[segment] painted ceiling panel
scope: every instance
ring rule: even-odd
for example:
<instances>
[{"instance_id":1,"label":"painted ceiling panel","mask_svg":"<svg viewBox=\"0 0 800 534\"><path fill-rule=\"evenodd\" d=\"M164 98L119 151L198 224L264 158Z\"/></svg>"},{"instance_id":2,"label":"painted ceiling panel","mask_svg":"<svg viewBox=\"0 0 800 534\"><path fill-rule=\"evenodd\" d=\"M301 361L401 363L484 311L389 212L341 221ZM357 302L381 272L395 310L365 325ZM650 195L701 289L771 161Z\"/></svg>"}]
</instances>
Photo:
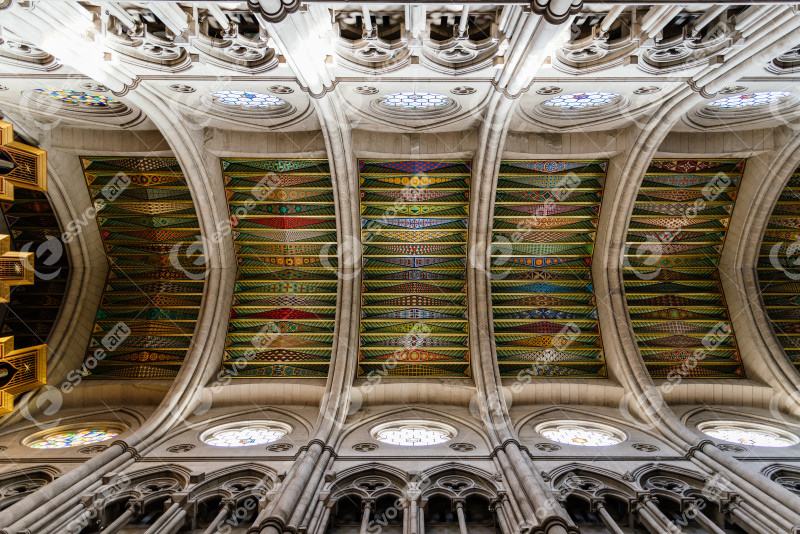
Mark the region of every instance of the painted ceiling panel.
<instances>
[{"instance_id":1,"label":"painted ceiling panel","mask_svg":"<svg viewBox=\"0 0 800 534\"><path fill-rule=\"evenodd\" d=\"M68 261L57 220L45 193L19 187L14 190L14 200L2 203L9 233L14 243L13 250L34 252L35 283L29 286L21 285L12 288L10 303L1 305L7 309L1 335L15 337L15 346L22 347L37 345L45 343L58 314L65 290L68 276Z\"/></svg>"},{"instance_id":2,"label":"painted ceiling panel","mask_svg":"<svg viewBox=\"0 0 800 534\"><path fill-rule=\"evenodd\" d=\"M739 354L720 280L717 265L744 167L745 160L653 160L639 190L628 231L623 267L626 296L632 323L643 359L653 378L731 378L744 377Z\"/></svg>"},{"instance_id":3,"label":"painted ceiling panel","mask_svg":"<svg viewBox=\"0 0 800 534\"><path fill-rule=\"evenodd\" d=\"M97 218L110 266L108 277L87 354L85 366L90 378L109 379L170 379L176 377L192 338L201 301L205 274L199 226L190 192L175 158L85 157L82 162L90 193L98 211Z\"/></svg>"},{"instance_id":4,"label":"painted ceiling panel","mask_svg":"<svg viewBox=\"0 0 800 534\"><path fill-rule=\"evenodd\" d=\"M358 375L372 375L410 377L470 377L466 293L466 249L471 166L469 161L405 161L363 160L359 163L361 189L362 239L363 252L361 334Z\"/></svg>"},{"instance_id":5,"label":"painted ceiling panel","mask_svg":"<svg viewBox=\"0 0 800 534\"><path fill-rule=\"evenodd\" d=\"M591 276L591 260L607 165L605 161L513 161L501 162L495 203L491 257L491 277L494 335L499 368L502 376L527 377L606 377L606 372Z\"/></svg>"},{"instance_id":6,"label":"painted ceiling panel","mask_svg":"<svg viewBox=\"0 0 800 534\"><path fill-rule=\"evenodd\" d=\"M762 242L758 266L758 275L762 298L775 333L782 347L792 363L800 370L800 296L800 262L797 257L800 253L800 169L796 169L780 196L773 210Z\"/></svg>"},{"instance_id":7,"label":"painted ceiling panel","mask_svg":"<svg viewBox=\"0 0 800 534\"><path fill-rule=\"evenodd\" d=\"M327 376L333 347L338 274L336 225L330 169L327 160L261 160L227 159L222 162L237 258L238 270L223 366L227 375L240 378L276 377L323 378Z\"/></svg>"}]
</instances>

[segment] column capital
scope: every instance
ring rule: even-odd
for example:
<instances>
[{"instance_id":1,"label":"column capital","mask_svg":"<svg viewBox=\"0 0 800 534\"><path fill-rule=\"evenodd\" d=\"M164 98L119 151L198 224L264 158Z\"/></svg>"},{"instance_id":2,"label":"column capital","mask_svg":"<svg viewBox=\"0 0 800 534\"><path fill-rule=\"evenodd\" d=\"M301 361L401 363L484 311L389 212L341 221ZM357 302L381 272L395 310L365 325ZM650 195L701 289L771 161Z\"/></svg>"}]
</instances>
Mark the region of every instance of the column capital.
<instances>
[{"instance_id":1,"label":"column capital","mask_svg":"<svg viewBox=\"0 0 800 534\"><path fill-rule=\"evenodd\" d=\"M635 502L637 506L644 505L649 502L653 502L656 505L659 501L656 497L649 493L638 493L636 496Z\"/></svg>"}]
</instances>

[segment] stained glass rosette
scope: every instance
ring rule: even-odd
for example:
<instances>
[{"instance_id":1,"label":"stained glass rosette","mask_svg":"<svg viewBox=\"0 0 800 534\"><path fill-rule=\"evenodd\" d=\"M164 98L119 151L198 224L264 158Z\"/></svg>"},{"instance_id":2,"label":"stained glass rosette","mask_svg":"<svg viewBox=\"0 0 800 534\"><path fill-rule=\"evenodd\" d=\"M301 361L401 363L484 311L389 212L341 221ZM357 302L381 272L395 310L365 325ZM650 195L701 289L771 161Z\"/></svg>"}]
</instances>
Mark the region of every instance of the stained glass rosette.
<instances>
[{"instance_id":1,"label":"stained glass rosette","mask_svg":"<svg viewBox=\"0 0 800 534\"><path fill-rule=\"evenodd\" d=\"M544 106L566 110L578 110L588 108L603 106L617 102L621 97L617 94L612 92L588 91L589 92L575 93L557 96L542 103Z\"/></svg>"},{"instance_id":2,"label":"stained glass rosette","mask_svg":"<svg viewBox=\"0 0 800 534\"><path fill-rule=\"evenodd\" d=\"M36 89L37 92L43 95L62 102L73 104L97 107L107 107L111 105L121 104L121 102L113 98L86 92L70 90L56 89Z\"/></svg>"},{"instance_id":3,"label":"stained glass rosette","mask_svg":"<svg viewBox=\"0 0 800 534\"><path fill-rule=\"evenodd\" d=\"M413 92L401 92L389 94L385 96L380 100L381 104L392 107L407 110L425 110L446 105L450 102L450 98L437 93L423 92Z\"/></svg>"},{"instance_id":4,"label":"stained glass rosette","mask_svg":"<svg viewBox=\"0 0 800 534\"><path fill-rule=\"evenodd\" d=\"M712 422L702 423L697 427L704 433L719 440L749 446L780 448L788 447L798 444L800 440L797 436L787 431L765 425L753 424L746 422L724 421L716 421Z\"/></svg>"},{"instance_id":5,"label":"stained glass rosette","mask_svg":"<svg viewBox=\"0 0 800 534\"><path fill-rule=\"evenodd\" d=\"M765 105L781 101L790 96L792 92L784 91L769 91L765 92L760 92L731 96L715 100L706 105L714 109L735 109Z\"/></svg>"},{"instance_id":6,"label":"stained glass rosette","mask_svg":"<svg viewBox=\"0 0 800 534\"><path fill-rule=\"evenodd\" d=\"M403 421L405 422L387 423L373 428L371 432L373 438L380 442L392 445L411 447L420 447L441 444L449 441L455 437L457 433L454 427L437 422L421 421Z\"/></svg>"},{"instance_id":7,"label":"stained glass rosette","mask_svg":"<svg viewBox=\"0 0 800 534\"><path fill-rule=\"evenodd\" d=\"M580 446L597 447L613 446L623 442L626 438L625 434L618 430L613 428L586 422L568 421L570 422L555 422L539 425L535 430L541 435L553 441L564 444Z\"/></svg>"},{"instance_id":8,"label":"stained glass rosette","mask_svg":"<svg viewBox=\"0 0 800 534\"><path fill-rule=\"evenodd\" d=\"M281 439L291 432L291 427L285 424L276 422L251 422L247 423L233 423L212 429L203 433L200 438L206 444L217 447L245 447L272 443Z\"/></svg>"},{"instance_id":9,"label":"stained glass rosette","mask_svg":"<svg viewBox=\"0 0 800 534\"><path fill-rule=\"evenodd\" d=\"M236 90L224 90L211 93L213 100L225 105L238 106L245 108L266 108L282 106L287 104L284 100L269 94L255 92Z\"/></svg>"},{"instance_id":10,"label":"stained glass rosette","mask_svg":"<svg viewBox=\"0 0 800 534\"><path fill-rule=\"evenodd\" d=\"M38 436L32 440L23 443L29 447L36 449L56 449L88 445L112 439L116 437L121 433L121 429L103 428L82 428L73 430L66 429Z\"/></svg>"}]
</instances>

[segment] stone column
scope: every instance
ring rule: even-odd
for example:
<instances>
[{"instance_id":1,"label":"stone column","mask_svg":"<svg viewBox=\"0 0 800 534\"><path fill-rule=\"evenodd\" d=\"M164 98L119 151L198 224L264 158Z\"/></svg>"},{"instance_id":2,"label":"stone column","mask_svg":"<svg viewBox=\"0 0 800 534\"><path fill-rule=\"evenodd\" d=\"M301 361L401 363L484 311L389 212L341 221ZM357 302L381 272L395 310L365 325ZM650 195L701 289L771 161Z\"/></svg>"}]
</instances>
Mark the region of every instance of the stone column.
<instances>
[{"instance_id":1,"label":"stone column","mask_svg":"<svg viewBox=\"0 0 800 534\"><path fill-rule=\"evenodd\" d=\"M326 531L330 518L331 509L329 506L325 506L323 512L322 517L320 521L317 530L316 528L318 534L322 534Z\"/></svg>"},{"instance_id":2,"label":"stone column","mask_svg":"<svg viewBox=\"0 0 800 534\"><path fill-rule=\"evenodd\" d=\"M661 511L656 504L658 501L652 497L644 499L644 504L656 519L663 524L667 532L677 534L681 534L680 528L669 520Z\"/></svg>"},{"instance_id":3,"label":"stone column","mask_svg":"<svg viewBox=\"0 0 800 534\"><path fill-rule=\"evenodd\" d=\"M724 530L717 526L709 517L704 514L700 508L693 503L690 508L686 510L687 516L691 517L697 521L705 531L711 534L726 534ZM688 516L691 512L692 516Z\"/></svg>"},{"instance_id":4,"label":"stone column","mask_svg":"<svg viewBox=\"0 0 800 534\"><path fill-rule=\"evenodd\" d=\"M231 501L223 501L221 504L223 505L218 513L203 533L204 534L214 534L220 525L220 524L224 522L233 509L235 504Z\"/></svg>"},{"instance_id":5,"label":"stone column","mask_svg":"<svg viewBox=\"0 0 800 534\"><path fill-rule=\"evenodd\" d=\"M494 512L498 522L500 526L500 529L503 534L511 534L515 532L515 530L511 525L508 520L501 500L496 498L490 505L490 509Z\"/></svg>"},{"instance_id":6,"label":"stone column","mask_svg":"<svg viewBox=\"0 0 800 534\"><path fill-rule=\"evenodd\" d=\"M594 503L594 509L604 524L609 530L612 534L624 534L620 527L607 511L605 507L605 501L597 501Z\"/></svg>"},{"instance_id":7,"label":"stone column","mask_svg":"<svg viewBox=\"0 0 800 534\"><path fill-rule=\"evenodd\" d=\"M410 500L409 505L407 508L409 511L408 534L418 534L420 531L420 526L421 508L419 508L418 500L418 496L415 498Z\"/></svg>"},{"instance_id":8,"label":"stone column","mask_svg":"<svg viewBox=\"0 0 800 534\"><path fill-rule=\"evenodd\" d=\"M454 503L459 524L460 534L468 534L465 515L464 510L464 504L465 504L463 500L456 500Z\"/></svg>"},{"instance_id":9,"label":"stone column","mask_svg":"<svg viewBox=\"0 0 800 534\"><path fill-rule=\"evenodd\" d=\"M367 534L367 529L369 524L371 511L373 504L371 501L364 501L363 506L361 527L360 528L360 534Z\"/></svg>"},{"instance_id":10,"label":"stone column","mask_svg":"<svg viewBox=\"0 0 800 534\"><path fill-rule=\"evenodd\" d=\"M649 495L641 495L635 506L636 511L639 515L641 521L651 534L662 534L669 533L680 534L680 529L670 522L656 506L653 498Z\"/></svg>"},{"instance_id":11,"label":"stone column","mask_svg":"<svg viewBox=\"0 0 800 534\"><path fill-rule=\"evenodd\" d=\"M187 512L185 509L181 508L166 522L160 530L159 528L159 534L176 534L181 528L184 524L186 520Z\"/></svg>"},{"instance_id":12,"label":"stone column","mask_svg":"<svg viewBox=\"0 0 800 534\"><path fill-rule=\"evenodd\" d=\"M178 503L172 503L170 507L146 530L144 534L155 534L160 533L163 526L171 519L173 515L177 513L180 506Z\"/></svg>"},{"instance_id":13,"label":"stone column","mask_svg":"<svg viewBox=\"0 0 800 534\"><path fill-rule=\"evenodd\" d=\"M129 502L124 513L117 518L107 527L102 532L105 534L115 534L120 530L125 527L136 517L141 513L141 504L137 501Z\"/></svg>"}]
</instances>

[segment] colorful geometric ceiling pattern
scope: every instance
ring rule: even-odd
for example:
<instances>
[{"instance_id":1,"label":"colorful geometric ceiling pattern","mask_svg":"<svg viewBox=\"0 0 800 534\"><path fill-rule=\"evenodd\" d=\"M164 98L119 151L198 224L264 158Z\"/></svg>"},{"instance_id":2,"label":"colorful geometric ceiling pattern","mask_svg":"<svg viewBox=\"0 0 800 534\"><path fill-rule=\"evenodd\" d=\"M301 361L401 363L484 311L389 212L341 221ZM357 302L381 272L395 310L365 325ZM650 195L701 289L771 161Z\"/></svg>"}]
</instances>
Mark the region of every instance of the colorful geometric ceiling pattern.
<instances>
[{"instance_id":1,"label":"colorful geometric ceiling pattern","mask_svg":"<svg viewBox=\"0 0 800 534\"><path fill-rule=\"evenodd\" d=\"M359 375L423 377L469 377L469 363L466 291L466 247L468 216L470 161L398 161L360 160L363 268L362 277L361 345L359 357Z\"/></svg>"},{"instance_id":2,"label":"colorful geometric ceiling pattern","mask_svg":"<svg viewBox=\"0 0 800 534\"><path fill-rule=\"evenodd\" d=\"M793 364L800 370L800 295L800 262L797 258L800 254L800 169L796 169L780 196L773 210L762 242L757 272L763 300L774 331L785 352Z\"/></svg>"},{"instance_id":3,"label":"colorful geometric ceiling pattern","mask_svg":"<svg viewBox=\"0 0 800 534\"><path fill-rule=\"evenodd\" d=\"M491 254L491 278L494 334L499 368L502 376L527 377L606 377L606 371L601 342L590 267L607 163L603 161L502 161L500 167L495 205Z\"/></svg>"},{"instance_id":4,"label":"colorful geometric ceiling pattern","mask_svg":"<svg viewBox=\"0 0 800 534\"><path fill-rule=\"evenodd\" d=\"M97 210L97 220L110 264L108 276L84 366L91 379L170 379L176 377L192 338L202 297L205 272L199 226L192 198L180 167L174 158L103 157L84 157L82 162L90 193Z\"/></svg>"},{"instance_id":5,"label":"colorful geometric ceiling pattern","mask_svg":"<svg viewBox=\"0 0 800 534\"><path fill-rule=\"evenodd\" d=\"M736 378L744 375L724 296L717 266L744 166L745 160L652 160L640 188L629 227L623 265L626 297L633 327L644 362L653 378Z\"/></svg>"},{"instance_id":6,"label":"colorful geometric ceiling pattern","mask_svg":"<svg viewBox=\"0 0 800 534\"><path fill-rule=\"evenodd\" d=\"M331 173L327 160L263 160L227 159L222 161L237 260L238 270L223 366L227 376L242 378L267 377L322 378L327 376L333 347L337 291L337 235Z\"/></svg>"},{"instance_id":7,"label":"colorful geometric ceiling pattern","mask_svg":"<svg viewBox=\"0 0 800 534\"><path fill-rule=\"evenodd\" d=\"M6 224L14 244L12 250L34 252L35 284L26 286L20 285L12 289L10 302L0 306L6 308L2 331L2 336L14 336L16 347L25 347L45 343L58 314L65 291L69 271L68 260L59 225L49 201L43 192L17 187L14 191L14 200L2 203Z\"/></svg>"}]
</instances>

